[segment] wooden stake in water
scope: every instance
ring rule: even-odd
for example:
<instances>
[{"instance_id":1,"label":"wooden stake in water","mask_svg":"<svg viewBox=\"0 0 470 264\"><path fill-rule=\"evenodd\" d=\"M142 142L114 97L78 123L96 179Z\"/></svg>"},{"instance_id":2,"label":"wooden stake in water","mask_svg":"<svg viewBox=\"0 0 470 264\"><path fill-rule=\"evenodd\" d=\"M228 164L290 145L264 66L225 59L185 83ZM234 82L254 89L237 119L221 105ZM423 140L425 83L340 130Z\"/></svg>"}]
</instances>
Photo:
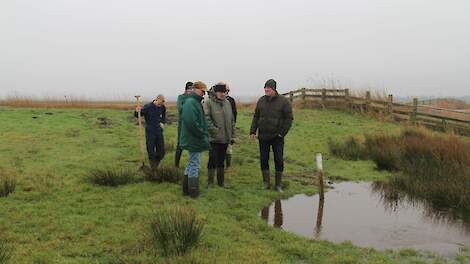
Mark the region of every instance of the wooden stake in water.
<instances>
[{"instance_id":1,"label":"wooden stake in water","mask_svg":"<svg viewBox=\"0 0 470 264\"><path fill-rule=\"evenodd\" d=\"M322 228L323 211L324 205L324 180L322 158L322 154L317 152L316 157L316 165L318 173L318 177L319 183L318 182L320 192L319 195L319 200L315 230L314 235L315 233L315 239L318 239L320 236Z\"/></svg>"},{"instance_id":2,"label":"wooden stake in water","mask_svg":"<svg viewBox=\"0 0 470 264\"><path fill-rule=\"evenodd\" d=\"M316 165L317 167L319 184L320 194L319 196L321 201L325 200L324 199L324 179L322 159L322 155L321 153L317 153L316 156Z\"/></svg>"}]
</instances>

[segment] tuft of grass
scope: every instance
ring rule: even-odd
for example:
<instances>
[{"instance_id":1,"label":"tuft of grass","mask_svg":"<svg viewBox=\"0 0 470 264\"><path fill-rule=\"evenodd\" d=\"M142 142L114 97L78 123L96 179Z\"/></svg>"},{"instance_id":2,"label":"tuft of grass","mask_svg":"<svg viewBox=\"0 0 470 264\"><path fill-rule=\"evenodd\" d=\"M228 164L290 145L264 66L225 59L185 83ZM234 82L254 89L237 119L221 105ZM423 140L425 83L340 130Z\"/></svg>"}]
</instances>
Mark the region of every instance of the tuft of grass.
<instances>
[{"instance_id":1,"label":"tuft of grass","mask_svg":"<svg viewBox=\"0 0 470 264\"><path fill-rule=\"evenodd\" d=\"M136 180L135 176L136 172L128 168L106 168L102 169L97 169L89 173L88 180L92 183L97 185L108 186L114 186L123 185L135 182Z\"/></svg>"},{"instance_id":2,"label":"tuft of grass","mask_svg":"<svg viewBox=\"0 0 470 264\"><path fill-rule=\"evenodd\" d=\"M194 209L187 207L178 207L174 208L168 208L164 211L158 214L150 224L151 234L151 238L153 243L162 256L179 256L184 255L187 251L196 246L201 236L204 226L204 222L196 217L196 213Z\"/></svg>"},{"instance_id":3,"label":"tuft of grass","mask_svg":"<svg viewBox=\"0 0 470 264\"><path fill-rule=\"evenodd\" d=\"M0 168L0 197L5 197L14 192L14 191L16 187L16 182L15 178L11 175L7 173L7 172Z\"/></svg>"},{"instance_id":4,"label":"tuft of grass","mask_svg":"<svg viewBox=\"0 0 470 264\"><path fill-rule=\"evenodd\" d=\"M0 238L0 264L5 264L10 263L12 256L13 247L12 247L10 242L7 240L3 238Z\"/></svg>"},{"instance_id":5,"label":"tuft of grass","mask_svg":"<svg viewBox=\"0 0 470 264\"><path fill-rule=\"evenodd\" d=\"M157 171L153 171L149 168L145 169L144 172L144 179L148 181L164 182L179 183L181 180L183 176L183 169L172 166L163 164L159 164L161 165L155 170Z\"/></svg>"},{"instance_id":6,"label":"tuft of grass","mask_svg":"<svg viewBox=\"0 0 470 264\"><path fill-rule=\"evenodd\" d=\"M375 135L366 135L365 145L368 156L374 161L376 165L379 170L385 170L394 171L398 170L399 166L400 152L401 148L401 144L400 140L396 137L384 134L377 134Z\"/></svg>"},{"instance_id":7,"label":"tuft of grass","mask_svg":"<svg viewBox=\"0 0 470 264\"><path fill-rule=\"evenodd\" d=\"M343 143L336 141L335 142L332 138L328 138L328 146L332 154L346 160L363 160L368 158L367 153L363 143L362 143L360 139L351 136Z\"/></svg>"}]
</instances>

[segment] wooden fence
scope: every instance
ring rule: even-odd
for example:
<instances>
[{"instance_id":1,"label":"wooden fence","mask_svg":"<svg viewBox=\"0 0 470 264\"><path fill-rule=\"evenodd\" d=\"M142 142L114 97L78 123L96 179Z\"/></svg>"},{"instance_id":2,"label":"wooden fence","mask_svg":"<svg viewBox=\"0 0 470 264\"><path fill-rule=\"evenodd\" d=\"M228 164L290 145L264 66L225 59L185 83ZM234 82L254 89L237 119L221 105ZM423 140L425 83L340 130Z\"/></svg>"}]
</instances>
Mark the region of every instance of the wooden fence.
<instances>
[{"instance_id":1,"label":"wooden fence","mask_svg":"<svg viewBox=\"0 0 470 264\"><path fill-rule=\"evenodd\" d=\"M392 117L395 121L404 121L413 124L425 126L432 129L443 131L453 131L458 134L470 136L470 112L447 109L423 105L418 105L418 99L414 98L412 104L404 104L393 102L393 95L388 95L387 100L373 99L370 92L366 92L365 97L357 97L351 95L349 89L309 89L303 88L283 94L282 95L288 97L292 104L299 104L303 107L337 108L352 111L378 113Z\"/></svg>"}]
</instances>

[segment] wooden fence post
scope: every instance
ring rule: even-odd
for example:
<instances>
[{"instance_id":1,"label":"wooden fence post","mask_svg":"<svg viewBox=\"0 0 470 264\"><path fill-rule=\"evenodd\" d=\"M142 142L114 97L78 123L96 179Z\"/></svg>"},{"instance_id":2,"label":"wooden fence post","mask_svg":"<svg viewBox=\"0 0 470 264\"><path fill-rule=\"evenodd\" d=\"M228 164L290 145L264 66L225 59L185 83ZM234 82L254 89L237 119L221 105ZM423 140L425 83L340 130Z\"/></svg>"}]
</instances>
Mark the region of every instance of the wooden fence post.
<instances>
[{"instance_id":1,"label":"wooden fence post","mask_svg":"<svg viewBox=\"0 0 470 264\"><path fill-rule=\"evenodd\" d=\"M412 124L416 124L417 119L418 105L418 98L413 98L413 105L412 112L410 114L410 120Z\"/></svg>"},{"instance_id":2,"label":"wooden fence post","mask_svg":"<svg viewBox=\"0 0 470 264\"><path fill-rule=\"evenodd\" d=\"M321 94L321 103L324 109L325 107L326 109L326 88L323 88Z\"/></svg>"},{"instance_id":3,"label":"wooden fence post","mask_svg":"<svg viewBox=\"0 0 470 264\"><path fill-rule=\"evenodd\" d=\"M390 115L394 114L393 113L393 95L391 94L388 95L387 109L387 113Z\"/></svg>"},{"instance_id":4,"label":"wooden fence post","mask_svg":"<svg viewBox=\"0 0 470 264\"><path fill-rule=\"evenodd\" d=\"M302 88L301 94L302 102L302 107L305 108L306 106L306 88Z\"/></svg>"},{"instance_id":5,"label":"wooden fence post","mask_svg":"<svg viewBox=\"0 0 470 264\"><path fill-rule=\"evenodd\" d=\"M292 105L293 103L293 93L291 90L289 93L289 99L291 103Z\"/></svg>"},{"instance_id":6,"label":"wooden fence post","mask_svg":"<svg viewBox=\"0 0 470 264\"><path fill-rule=\"evenodd\" d=\"M320 201L323 201L324 199L324 182L323 175L324 177L323 170L322 155L321 153L317 153L316 156L316 162L318 174L319 186L320 191L319 198L320 196Z\"/></svg>"},{"instance_id":7,"label":"wooden fence post","mask_svg":"<svg viewBox=\"0 0 470 264\"><path fill-rule=\"evenodd\" d=\"M344 95L346 107L349 111L351 107L350 102L350 98L349 89L344 89Z\"/></svg>"},{"instance_id":8,"label":"wooden fence post","mask_svg":"<svg viewBox=\"0 0 470 264\"><path fill-rule=\"evenodd\" d=\"M369 112L371 100L371 96L370 91L366 91L366 96L365 100L366 98L365 107L366 108L365 111L368 112Z\"/></svg>"}]
</instances>

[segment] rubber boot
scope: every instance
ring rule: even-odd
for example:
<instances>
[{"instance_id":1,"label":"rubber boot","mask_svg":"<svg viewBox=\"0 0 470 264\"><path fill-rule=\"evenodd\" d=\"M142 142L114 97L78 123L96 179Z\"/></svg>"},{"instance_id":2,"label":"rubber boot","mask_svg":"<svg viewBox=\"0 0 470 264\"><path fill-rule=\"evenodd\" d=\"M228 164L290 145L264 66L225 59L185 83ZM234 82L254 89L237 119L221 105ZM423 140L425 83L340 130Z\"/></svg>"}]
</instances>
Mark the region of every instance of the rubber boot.
<instances>
[{"instance_id":1,"label":"rubber boot","mask_svg":"<svg viewBox=\"0 0 470 264\"><path fill-rule=\"evenodd\" d=\"M229 169L227 168L231 167L232 158L232 154L227 154L226 157L226 168Z\"/></svg>"},{"instance_id":2,"label":"rubber boot","mask_svg":"<svg viewBox=\"0 0 470 264\"><path fill-rule=\"evenodd\" d=\"M275 190L278 192L282 192L281 184L282 176L283 173L278 171L276 171L275 174Z\"/></svg>"},{"instance_id":3,"label":"rubber boot","mask_svg":"<svg viewBox=\"0 0 470 264\"><path fill-rule=\"evenodd\" d=\"M184 175L182 181L182 191L183 195L189 195L188 186L188 175Z\"/></svg>"},{"instance_id":4,"label":"rubber boot","mask_svg":"<svg viewBox=\"0 0 470 264\"><path fill-rule=\"evenodd\" d=\"M208 181L207 188L212 188L213 186L214 181L215 169L208 169Z\"/></svg>"},{"instance_id":5,"label":"rubber boot","mask_svg":"<svg viewBox=\"0 0 470 264\"><path fill-rule=\"evenodd\" d=\"M264 188L265 189L269 189L270 187L270 175L269 170L263 170L262 173Z\"/></svg>"},{"instance_id":6,"label":"rubber boot","mask_svg":"<svg viewBox=\"0 0 470 264\"><path fill-rule=\"evenodd\" d=\"M188 177L188 188L189 196L192 198L197 198L199 195L199 177Z\"/></svg>"},{"instance_id":7,"label":"rubber boot","mask_svg":"<svg viewBox=\"0 0 470 264\"><path fill-rule=\"evenodd\" d=\"M180 161L182 154L182 149L181 149L177 147L175 153L175 162L174 160L175 164L174 164L178 169Z\"/></svg>"},{"instance_id":8,"label":"rubber boot","mask_svg":"<svg viewBox=\"0 0 470 264\"><path fill-rule=\"evenodd\" d=\"M224 187L224 169L223 167L219 167L218 169L217 167L217 180L218 186L223 187Z\"/></svg>"}]
</instances>

